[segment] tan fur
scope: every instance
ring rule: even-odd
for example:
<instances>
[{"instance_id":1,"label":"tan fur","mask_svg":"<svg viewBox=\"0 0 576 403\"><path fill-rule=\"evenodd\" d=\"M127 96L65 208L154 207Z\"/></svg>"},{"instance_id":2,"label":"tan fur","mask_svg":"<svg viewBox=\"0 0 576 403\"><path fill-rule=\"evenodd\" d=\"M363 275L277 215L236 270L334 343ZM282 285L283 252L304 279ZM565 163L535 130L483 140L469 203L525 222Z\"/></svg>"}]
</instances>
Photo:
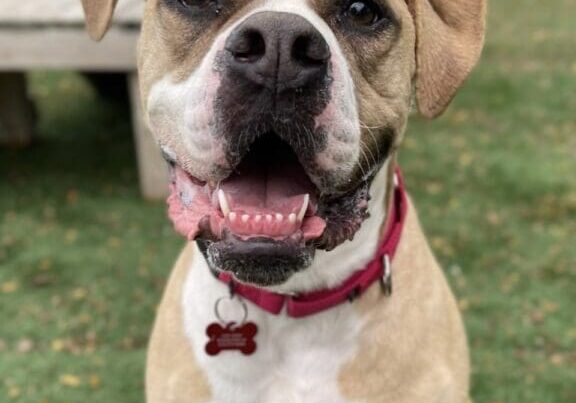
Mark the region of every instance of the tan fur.
<instances>
[{"instance_id":1,"label":"tan fur","mask_svg":"<svg viewBox=\"0 0 576 403\"><path fill-rule=\"evenodd\" d=\"M82 0L82 4L85 12L87 30L93 40L98 41L102 39L108 30L111 23L113 14L117 1L118 0Z\"/></svg>"},{"instance_id":2,"label":"tan fur","mask_svg":"<svg viewBox=\"0 0 576 403\"><path fill-rule=\"evenodd\" d=\"M191 24L182 16L165 9L159 5L159 0L147 0L138 51L138 69L140 73L140 88L143 101L146 102L151 86L165 76L170 73L174 82L184 81L197 68L213 42L216 35L254 8L262 4L262 0L246 2L242 7L238 6L231 11L230 16L225 25L221 26L214 26L210 25L199 27Z\"/></svg>"},{"instance_id":3,"label":"tan fur","mask_svg":"<svg viewBox=\"0 0 576 403\"><path fill-rule=\"evenodd\" d=\"M411 204L401 243L393 263L394 292L392 297L385 297L377 284L357 302L357 310L365 323L359 344L361 348L356 357L340 373L341 392L352 401L410 403L461 403L467 400L469 367L465 333L456 303L443 275L432 254L422 231L414 208ZM431 399L438 394L439 387L447 391L440 401Z\"/></svg>"},{"instance_id":4,"label":"tan fur","mask_svg":"<svg viewBox=\"0 0 576 403\"><path fill-rule=\"evenodd\" d=\"M390 142L390 154L398 148L402 140L411 107L412 97L412 84L416 69L414 54L414 46L416 34L412 17L406 5L404 0L389 0L389 4L399 21L401 27L397 33L397 37L389 37L384 40L366 43L362 47L362 51L358 52L357 44L354 39L350 42L341 38L340 43L344 44L345 50L354 80L359 104L360 119L363 125L362 140L366 164L370 165L370 159L385 151L378 144L376 140L391 135ZM392 135L386 132L392 128Z\"/></svg>"},{"instance_id":5,"label":"tan fur","mask_svg":"<svg viewBox=\"0 0 576 403\"><path fill-rule=\"evenodd\" d=\"M487 3L483 0L409 0L410 7L414 15L417 29L417 58L418 70L417 99L420 112L427 117L436 117L443 112L467 77L479 58L484 43L485 18Z\"/></svg>"},{"instance_id":6,"label":"tan fur","mask_svg":"<svg viewBox=\"0 0 576 403\"><path fill-rule=\"evenodd\" d=\"M406 0L389 0L389 4L402 22L402 38L409 43L414 33L413 24L416 28L417 98L420 112L426 117L436 117L444 111L476 63L483 47L487 2L483 0L407 0L414 23L407 24L405 16ZM202 30L190 26L176 16L163 13L166 20L163 26L158 25L159 0L148 0L140 49L140 70L147 73L142 90L145 99L151 84L162 74L176 72L176 77L185 77L198 63L214 36L222 27L212 27ZM357 58L353 72L370 80L367 84L359 80L359 88L366 96L357 97L368 105L383 105L369 101L376 94L369 94L366 90L375 91L380 97L391 98L387 91L394 90L402 92L400 99L404 99L412 93L401 85L408 81L400 80L388 71L388 67L412 73L412 62L405 53L385 58L390 61L387 67L380 57L389 50L390 42L380 41L377 45L359 46L355 44L346 45L346 40L341 40L347 55ZM88 31L92 38L100 41L109 27L117 0L82 0L85 11ZM245 1L235 3L235 8L226 25L232 22L260 3L260 1ZM320 15L329 3L325 0L312 0ZM406 119L400 113L397 129L404 129ZM366 122L377 116L362 108ZM379 83L385 83L387 78L394 78L392 85L388 82L387 88L379 88ZM155 66L144 63L146 56L153 57Z\"/></svg>"},{"instance_id":7,"label":"tan fur","mask_svg":"<svg viewBox=\"0 0 576 403\"><path fill-rule=\"evenodd\" d=\"M206 401L211 395L210 387L201 370L196 365L190 343L184 334L182 300L182 288L192 260L192 248L189 244L183 251L174 268L167 286L160 306L152 335L148 353L146 392L148 401L155 403L182 403Z\"/></svg>"}]
</instances>

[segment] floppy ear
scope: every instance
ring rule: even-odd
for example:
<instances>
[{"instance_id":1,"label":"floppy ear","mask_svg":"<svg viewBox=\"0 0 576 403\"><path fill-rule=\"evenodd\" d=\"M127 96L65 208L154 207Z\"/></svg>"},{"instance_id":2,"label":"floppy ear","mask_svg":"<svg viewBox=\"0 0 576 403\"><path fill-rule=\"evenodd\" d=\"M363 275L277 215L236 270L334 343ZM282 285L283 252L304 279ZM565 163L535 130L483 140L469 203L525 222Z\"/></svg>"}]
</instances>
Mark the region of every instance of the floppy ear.
<instances>
[{"instance_id":1,"label":"floppy ear","mask_svg":"<svg viewBox=\"0 0 576 403\"><path fill-rule=\"evenodd\" d=\"M415 23L417 35L416 55L417 61L417 73L416 96L420 113L427 117L432 118L441 114L446 108L477 62L482 50L484 41L486 6L486 0L408 0Z\"/></svg>"},{"instance_id":2,"label":"floppy ear","mask_svg":"<svg viewBox=\"0 0 576 403\"><path fill-rule=\"evenodd\" d=\"M85 14L87 31L92 39L99 41L104 37L109 28L117 1L118 0L82 0L83 9Z\"/></svg>"}]
</instances>

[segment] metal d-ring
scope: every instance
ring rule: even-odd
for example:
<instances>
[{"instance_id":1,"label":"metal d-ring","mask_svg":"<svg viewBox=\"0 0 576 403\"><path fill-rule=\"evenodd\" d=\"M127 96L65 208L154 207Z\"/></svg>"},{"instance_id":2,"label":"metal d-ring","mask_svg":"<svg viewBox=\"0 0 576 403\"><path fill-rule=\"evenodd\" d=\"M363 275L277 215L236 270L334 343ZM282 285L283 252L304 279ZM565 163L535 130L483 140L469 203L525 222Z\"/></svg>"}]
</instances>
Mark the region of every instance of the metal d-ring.
<instances>
[{"instance_id":1,"label":"metal d-ring","mask_svg":"<svg viewBox=\"0 0 576 403\"><path fill-rule=\"evenodd\" d=\"M223 324L227 324L230 322L225 321L220 314L220 304L225 300L232 301L237 300L243 310L244 314L241 322L240 323L240 327L246 323L248 316L248 309L246 304L243 300L232 295L233 296L228 296L219 298L216 302L214 308L214 313L219 322Z\"/></svg>"},{"instance_id":2,"label":"metal d-ring","mask_svg":"<svg viewBox=\"0 0 576 403\"><path fill-rule=\"evenodd\" d=\"M381 286L383 291L386 296L390 296L392 294L393 290L391 263L389 255L385 254L383 257L383 273L381 279Z\"/></svg>"}]
</instances>

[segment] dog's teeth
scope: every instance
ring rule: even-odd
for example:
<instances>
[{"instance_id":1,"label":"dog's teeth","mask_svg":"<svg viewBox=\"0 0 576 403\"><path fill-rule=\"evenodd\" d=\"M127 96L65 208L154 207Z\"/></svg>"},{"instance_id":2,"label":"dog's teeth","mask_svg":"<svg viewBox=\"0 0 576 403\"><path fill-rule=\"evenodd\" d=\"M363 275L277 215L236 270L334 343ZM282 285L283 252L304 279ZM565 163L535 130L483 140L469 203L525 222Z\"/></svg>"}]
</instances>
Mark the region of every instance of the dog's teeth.
<instances>
[{"instance_id":1,"label":"dog's teeth","mask_svg":"<svg viewBox=\"0 0 576 403\"><path fill-rule=\"evenodd\" d=\"M266 221L269 223L271 223L273 219L272 215L268 214L265 217Z\"/></svg>"},{"instance_id":2,"label":"dog's teeth","mask_svg":"<svg viewBox=\"0 0 576 403\"><path fill-rule=\"evenodd\" d=\"M278 222L279 222L283 221L284 217L282 214L278 213L276 213L275 217Z\"/></svg>"},{"instance_id":3,"label":"dog's teeth","mask_svg":"<svg viewBox=\"0 0 576 403\"><path fill-rule=\"evenodd\" d=\"M243 214L245 215L242 215L241 219L243 223L247 223L249 221L250 217L248 214Z\"/></svg>"},{"instance_id":4,"label":"dog's teeth","mask_svg":"<svg viewBox=\"0 0 576 403\"><path fill-rule=\"evenodd\" d=\"M237 218L237 213L234 212L230 212L228 216L230 222L235 222Z\"/></svg>"},{"instance_id":5,"label":"dog's teeth","mask_svg":"<svg viewBox=\"0 0 576 403\"><path fill-rule=\"evenodd\" d=\"M297 218L296 214L293 213L288 216L289 221L291 224L295 224L297 220Z\"/></svg>"},{"instance_id":6,"label":"dog's teeth","mask_svg":"<svg viewBox=\"0 0 576 403\"><path fill-rule=\"evenodd\" d=\"M221 188L218 192L218 198L221 210L223 212L224 216L226 216L230 214L230 209L229 204L224 191Z\"/></svg>"},{"instance_id":7,"label":"dog's teeth","mask_svg":"<svg viewBox=\"0 0 576 403\"><path fill-rule=\"evenodd\" d=\"M299 212L297 216L298 221L303 221L304 218L307 211L310 199L309 193L304 196L304 201Z\"/></svg>"},{"instance_id":8,"label":"dog's teeth","mask_svg":"<svg viewBox=\"0 0 576 403\"><path fill-rule=\"evenodd\" d=\"M262 219L262 215L257 215L254 217L254 221L257 223L259 223Z\"/></svg>"}]
</instances>

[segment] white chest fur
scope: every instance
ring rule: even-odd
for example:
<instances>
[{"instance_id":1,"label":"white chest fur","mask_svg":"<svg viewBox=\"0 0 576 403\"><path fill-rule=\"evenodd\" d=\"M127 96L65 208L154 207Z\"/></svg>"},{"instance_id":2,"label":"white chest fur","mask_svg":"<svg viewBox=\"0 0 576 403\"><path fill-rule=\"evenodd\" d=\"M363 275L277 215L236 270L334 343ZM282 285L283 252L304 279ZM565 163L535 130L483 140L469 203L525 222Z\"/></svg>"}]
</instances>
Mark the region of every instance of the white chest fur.
<instances>
[{"instance_id":1,"label":"white chest fur","mask_svg":"<svg viewBox=\"0 0 576 403\"><path fill-rule=\"evenodd\" d=\"M186 333L193 346L197 361L207 376L213 392L211 403L341 403L348 402L340 396L338 385L338 375L341 368L354 354L361 322L350 305L344 305L309 318L293 319L283 315L275 316L262 311L259 307L248 304L249 320L257 324L259 330L256 339L258 348L255 354L247 357L236 351L226 351L215 357L208 356L204 351L207 340L205 332L208 325L216 321L213 305L219 298L227 296L227 287L214 280L201 254L197 251L184 288L183 299Z\"/></svg>"}]
</instances>

